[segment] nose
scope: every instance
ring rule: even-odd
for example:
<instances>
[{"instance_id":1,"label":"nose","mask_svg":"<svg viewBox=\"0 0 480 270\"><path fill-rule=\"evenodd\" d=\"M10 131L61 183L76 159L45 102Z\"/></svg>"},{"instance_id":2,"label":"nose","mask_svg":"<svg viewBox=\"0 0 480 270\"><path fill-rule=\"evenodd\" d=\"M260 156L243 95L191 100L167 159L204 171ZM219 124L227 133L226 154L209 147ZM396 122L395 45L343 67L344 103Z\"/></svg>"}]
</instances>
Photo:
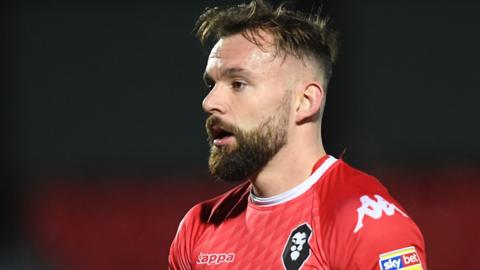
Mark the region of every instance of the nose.
<instances>
[{"instance_id":1,"label":"nose","mask_svg":"<svg viewBox=\"0 0 480 270\"><path fill-rule=\"evenodd\" d=\"M225 97L218 85L215 85L213 88L204 99L202 103L203 110L208 113L211 114L221 114L225 113Z\"/></svg>"}]
</instances>

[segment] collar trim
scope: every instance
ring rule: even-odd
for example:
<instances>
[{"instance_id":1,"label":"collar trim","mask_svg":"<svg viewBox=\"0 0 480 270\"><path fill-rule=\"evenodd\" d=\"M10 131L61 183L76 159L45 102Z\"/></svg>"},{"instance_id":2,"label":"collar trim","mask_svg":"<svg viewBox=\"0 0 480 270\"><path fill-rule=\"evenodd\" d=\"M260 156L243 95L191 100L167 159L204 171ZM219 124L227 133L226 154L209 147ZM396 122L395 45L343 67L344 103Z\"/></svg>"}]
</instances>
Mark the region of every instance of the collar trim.
<instances>
[{"instance_id":1,"label":"collar trim","mask_svg":"<svg viewBox=\"0 0 480 270\"><path fill-rule=\"evenodd\" d=\"M280 204L294 199L298 197L304 193L312 187L324 174L337 160L337 159L329 155L328 158L308 177L305 181L289 190L277 195L270 197L264 198L254 195L252 189L250 192L250 199L253 204L260 206L271 206Z\"/></svg>"}]
</instances>

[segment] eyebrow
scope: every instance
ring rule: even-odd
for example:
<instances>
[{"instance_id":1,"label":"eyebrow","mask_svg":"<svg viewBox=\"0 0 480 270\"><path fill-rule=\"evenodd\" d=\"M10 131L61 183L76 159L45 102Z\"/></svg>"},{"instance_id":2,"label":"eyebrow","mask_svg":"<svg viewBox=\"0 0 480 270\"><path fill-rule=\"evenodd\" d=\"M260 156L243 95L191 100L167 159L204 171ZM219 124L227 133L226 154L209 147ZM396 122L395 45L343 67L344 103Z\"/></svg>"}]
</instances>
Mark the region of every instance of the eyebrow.
<instances>
[{"instance_id":1,"label":"eyebrow","mask_svg":"<svg viewBox=\"0 0 480 270\"><path fill-rule=\"evenodd\" d=\"M234 67L233 68L229 68L224 70L222 70L221 75L223 76L230 77L234 77L240 75L246 76L250 75L251 72L246 69Z\"/></svg>"},{"instance_id":2,"label":"eyebrow","mask_svg":"<svg viewBox=\"0 0 480 270\"><path fill-rule=\"evenodd\" d=\"M251 72L248 70L243 68L233 67L232 68L222 69L220 72L220 77L224 77L231 78L237 76L251 76ZM212 77L205 71L203 75L203 79L206 84L207 84L214 81Z\"/></svg>"}]
</instances>

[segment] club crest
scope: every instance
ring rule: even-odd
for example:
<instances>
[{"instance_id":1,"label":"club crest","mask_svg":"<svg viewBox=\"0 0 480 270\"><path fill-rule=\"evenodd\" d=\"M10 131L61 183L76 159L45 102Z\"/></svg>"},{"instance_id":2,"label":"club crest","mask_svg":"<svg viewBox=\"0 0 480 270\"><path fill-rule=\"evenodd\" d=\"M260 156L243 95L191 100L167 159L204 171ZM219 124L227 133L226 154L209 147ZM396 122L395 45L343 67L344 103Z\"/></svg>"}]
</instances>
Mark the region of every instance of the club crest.
<instances>
[{"instance_id":1,"label":"club crest","mask_svg":"<svg viewBox=\"0 0 480 270\"><path fill-rule=\"evenodd\" d=\"M282 255L282 260L285 270L297 270L301 269L306 260L310 257L311 252L309 244L309 241L312 234L312 229L308 223L303 223L294 229L290 235L286 243L285 248Z\"/></svg>"}]
</instances>

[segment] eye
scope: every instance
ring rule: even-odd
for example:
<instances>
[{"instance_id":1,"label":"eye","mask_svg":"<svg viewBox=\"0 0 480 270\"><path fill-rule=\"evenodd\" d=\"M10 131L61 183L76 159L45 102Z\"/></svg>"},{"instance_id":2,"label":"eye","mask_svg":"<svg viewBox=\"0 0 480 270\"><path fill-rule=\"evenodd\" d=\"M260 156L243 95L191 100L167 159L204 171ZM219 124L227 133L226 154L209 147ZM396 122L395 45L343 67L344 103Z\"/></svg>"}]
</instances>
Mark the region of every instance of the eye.
<instances>
[{"instance_id":1,"label":"eye","mask_svg":"<svg viewBox=\"0 0 480 270\"><path fill-rule=\"evenodd\" d=\"M206 84L206 88L207 92L211 91L215 86L215 84L213 83L208 83L210 84Z\"/></svg>"},{"instance_id":2,"label":"eye","mask_svg":"<svg viewBox=\"0 0 480 270\"><path fill-rule=\"evenodd\" d=\"M215 82L212 80L205 80L205 89L207 93L211 91L215 86Z\"/></svg>"},{"instance_id":3,"label":"eye","mask_svg":"<svg viewBox=\"0 0 480 270\"><path fill-rule=\"evenodd\" d=\"M242 81L235 80L233 81L232 82L232 89L237 90L241 90L245 88L247 84L246 83Z\"/></svg>"},{"instance_id":4,"label":"eye","mask_svg":"<svg viewBox=\"0 0 480 270\"><path fill-rule=\"evenodd\" d=\"M205 87L205 91L208 93L214 88L216 83L214 79L209 76L207 72L205 72L203 76L203 80Z\"/></svg>"}]
</instances>

